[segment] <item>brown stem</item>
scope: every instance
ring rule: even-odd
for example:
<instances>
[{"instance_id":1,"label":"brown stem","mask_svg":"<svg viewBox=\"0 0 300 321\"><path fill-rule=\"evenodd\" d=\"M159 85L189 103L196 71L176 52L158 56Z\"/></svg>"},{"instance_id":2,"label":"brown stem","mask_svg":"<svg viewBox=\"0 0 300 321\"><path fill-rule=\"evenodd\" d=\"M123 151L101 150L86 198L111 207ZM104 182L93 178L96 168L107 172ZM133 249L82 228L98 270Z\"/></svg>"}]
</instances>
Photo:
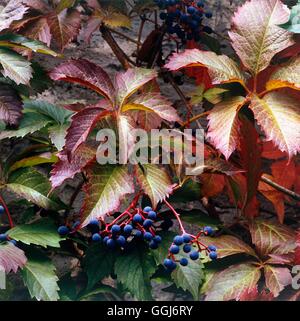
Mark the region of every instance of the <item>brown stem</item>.
<instances>
[{"instance_id":1,"label":"brown stem","mask_svg":"<svg viewBox=\"0 0 300 321\"><path fill-rule=\"evenodd\" d=\"M141 44L139 40L136 40L121 32L117 30L107 27L106 28L112 33L114 33L128 40L129 41L134 43L138 45L139 46Z\"/></svg>"},{"instance_id":2,"label":"brown stem","mask_svg":"<svg viewBox=\"0 0 300 321\"><path fill-rule=\"evenodd\" d=\"M126 54L117 43L115 39L113 37L109 29L104 25L103 24L100 28L100 32L101 32L103 38L108 44L125 70L126 70L130 67L130 63L134 65L136 64L126 55Z\"/></svg>"},{"instance_id":3,"label":"brown stem","mask_svg":"<svg viewBox=\"0 0 300 321\"><path fill-rule=\"evenodd\" d=\"M285 194L298 201L300 201L300 195L280 185L276 183L270 179L262 175L261 180L275 189Z\"/></svg>"}]
</instances>

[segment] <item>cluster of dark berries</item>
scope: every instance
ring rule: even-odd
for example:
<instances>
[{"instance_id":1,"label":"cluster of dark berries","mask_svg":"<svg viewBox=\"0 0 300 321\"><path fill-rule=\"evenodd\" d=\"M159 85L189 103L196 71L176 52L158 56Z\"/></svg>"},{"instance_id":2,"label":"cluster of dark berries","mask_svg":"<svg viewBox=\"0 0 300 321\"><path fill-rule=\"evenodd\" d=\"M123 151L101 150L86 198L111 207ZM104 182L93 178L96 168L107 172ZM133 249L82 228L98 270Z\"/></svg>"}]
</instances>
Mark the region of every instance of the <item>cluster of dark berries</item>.
<instances>
[{"instance_id":1,"label":"cluster of dark berries","mask_svg":"<svg viewBox=\"0 0 300 321\"><path fill-rule=\"evenodd\" d=\"M208 34L212 34L212 29L208 26L203 26L203 18L212 18L212 13L205 11L204 6L205 8L204 1L178 0L154 0L154 1L162 11L161 11L160 15L160 19L164 21L166 25L167 31L170 35L176 34L179 39L184 43L188 40L193 40L197 41L197 42L201 40L201 35L203 32Z\"/></svg>"},{"instance_id":2,"label":"cluster of dark berries","mask_svg":"<svg viewBox=\"0 0 300 321\"><path fill-rule=\"evenodd\" d=\"M142 240L146 241L151 249L157 249L162 240L160 236L156 234L157 230L168 230L173 224L172 220L167 218L162 219L151 207L148 206L143 209L137 208L130 211L125 211L115 219L112 223L108 224L94 219L90 221L88 227L92 233L92 241L97 242L101 242L111 249L118 247L122 248L126 248L127 244L133 240ZM80 225L79 222L75 222L71 229L66 225L58 227L58 232L61 236L65 236L75 230Z\"/></svg>"},{"instance_id":3,"label":"cluster of dark berries","mask_svg":"<svg viewBox=\"0 0 300 321\"><path fill-rule=\"evenodd\" d=\"M177 268L177 263L183 266L187 266L189 262L188 258L184 257L177 260L175 255L179 254L181 250L185 253L188 254L190 259L194 261L199 260L201 251L206 251L211 259L213 260L217 259L217 248L213 245L206 246L199 241L199 235L212 235L213 231L212 227L205 227L197 236L189 235L191 234L176 235L173 240L173 242L169 249L169 253L168 257L164 261L164 265L170 272Z\"/></svg>"}]
</instances>

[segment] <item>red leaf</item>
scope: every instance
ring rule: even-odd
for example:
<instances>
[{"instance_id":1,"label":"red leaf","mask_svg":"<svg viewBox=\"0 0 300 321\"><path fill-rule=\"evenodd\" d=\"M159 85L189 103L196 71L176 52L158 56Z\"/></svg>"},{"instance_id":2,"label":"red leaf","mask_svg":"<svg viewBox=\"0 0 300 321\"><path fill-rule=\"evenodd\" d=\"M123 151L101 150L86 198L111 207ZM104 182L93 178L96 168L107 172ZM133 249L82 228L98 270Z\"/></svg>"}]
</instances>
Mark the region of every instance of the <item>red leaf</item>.
<instances>
[{"instance_id":1,"label":"red leaf","mask_svg":"<svg viewBox=\"0 0 300 321\"><path fill-rule=\"evenodd\" d=\"M26 263L27 259L23 251L17 247L9 243L4 245L0 245L0 271L3 270L7 273L11 272L12 271L16 273L19 267L23 267Z\"/></svg>"},{"instance_id":2,"label":"red leaf","mask_svg":"<svg viewBox=\"0 0 300 321\"><path fill-rule=\"evenodd\" d=\"M246 171L247 191L246 197L245 201L243 205L243 210L246 216L254 218L252 217L258 216L258 204L256 196L257 194L258 186L262 173L261 150L262 150L260 142L259 136L253 124L245 117L240 118L241 123L240 136L240 152L241 156L242 168Z\"/></svg>"},{"instance_id":3,"label":"red leaf","mask_svg":"<svg viewBox=\"0 0 300 321\"><path fill-rule=\"evenodd\" d=\"M246 292L240 297L240 301L271 301L275 298L274 297L271 293L266 292L266 290L262 290L259 294L257 287L257 286L248 292Z\"/></svg>"},{"instance_id":4,"label":"red leaf","mask_svg":"<svg viewBox=\"0 0 300 321\"><path fill-rule=\"evenodd\" d=\"M72 116L72 122L67 132L65 144L63 151L67 153L69 159L71 155L81 143L85 142L89 134L95 126L100 119L106 117L111 113L108 111L104 111L99 108L85 108Z\"/></svg>"},{"instance_id":5,"label":"red leaf","mask_svg":"<svg viewBox=\"0 0 300 321\"><path fill-rule=\"evenodd\" d=\"M259 73L257 77L256 89L258 93L260 93L266 90L266 84L269 79L271 75L278 67L279 66L275 66L271 65ZM248 81L247 86L250 91L253 91L254 89L254 77L251 77Z\"/></svg>"},{"instance_id":6,"label":"red leaf","mask_svg":"<svg viewBox=\"0 0 300 321\"><path fill-rule=\"evenodd\" d=\"M205 67L193 67L185 69L185 73L190 77L195 79L197 85L204 85L204 89L206 90L212 87L213 87L210 75L209 74L208 69ZM193 40L189 41L187 41L187 49L195 49L193 48L201 49L199 45Z\"/></svg>"},{"instance_id":7,"label":"red leaf","mask_svg":"<svg viewBox=\"0 0 300 321\"><path fill-rule=\"evenodd\" d=\"M114 91L114 87L107 73L99 66L82 58L77 60L70 60L63 63L50 72L50 77L54 80L61 80L72 83L76 83L83 86L88 88L104 96L113 102Z\"/></svg>"},{"instance_id":8,"label":"red leaf","mask_svg":"<svg viewBox=\"0 0 300 321\"><path fill-rule=\"evenodd\" d=\"M83 144L78 147L78 148L73 154L71 160L69 161L66 155L60 155L60 159L54 166L52 172L51 170L51 175L50 180L52 184L52 189L53 189L61 185L67 178L72 178L78 173L86 166L95 159L96 155L96 151L92 148Z\"/></svg>"},{"instance_id":9,"label":"red leaf","mask_svg":"<svg viewBox=\"0 0 300 321\"><path fill-rule=\"evenodd\" d=\"M271 167L272 173L272 177L270 177L273 181L290 190L295 181L296 177L296 170L294 162L291 161L288 165L284 159L284 161L280 161L273 163ZM269 185L263 182L259 182L259 190L273 205L276 210L279 221L283 224L284 218L284 213L285 209L284 204L285 197L283 193L279 192ZM269 175L264 175L267 176Z\"/></svg>"},{"instance_id":10,"label":"red leaf","mask_svg":"<svg viewBox=\"0 0 300 321\"><path fill-rule=\"evenodd\" d=\"M224 175L216 174L209 174L203 173L199 178L202 184L201 188L201 192L202 196L207 197L213 197L219 194L223 191L225 184L225 180Z\"/></svg>"},{"instance_id":11,"label":"red leaf","mask_svg":"<svg viewBox=\"0 0 300 321\"><path fill-rule=\"evenodd\" d=\"M272 141L266 141L264 142L263 143L262 158L270 159L275 160L282 158L287 158L287 154L281 151L276 147Z\"/></svg>"},{"instance_id":12,"label":"red leaf","mask_svg":"<svg viewBox=\"0 0 300 321\"><path fill-rule=\"evenodd\" d=\"M80 29L81 23L81 19L80 14L77 10L73 9L66 9L58 14L54 12L47 17L48 22L51 33L56 42L59 46L62 51L78 34Z\"/></svg>"}]
</instances>

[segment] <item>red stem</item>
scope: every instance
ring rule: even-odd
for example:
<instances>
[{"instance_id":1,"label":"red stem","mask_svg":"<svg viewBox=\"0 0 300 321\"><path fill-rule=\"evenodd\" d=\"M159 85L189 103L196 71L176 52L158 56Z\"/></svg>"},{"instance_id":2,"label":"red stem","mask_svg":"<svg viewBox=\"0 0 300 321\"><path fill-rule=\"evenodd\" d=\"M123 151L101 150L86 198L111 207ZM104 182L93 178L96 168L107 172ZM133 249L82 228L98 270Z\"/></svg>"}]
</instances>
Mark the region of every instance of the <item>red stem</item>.
<instances>
[{"instance_id":1,"label":"red stem","mask_svg":"<svg viewBox=\"0 0 300 321\"><path fill-rule=\"evenodd\" d=\"M7 206L4 200L1 196L0 194L0 201L2 204L6 212L6 214L8 218L11 229L12 227L13 229L14 225L11 215Z\"/></svg>"},{"instance_id":2,"label":"red stem","mask_svg":"<svg viewBox=\"0 0 300 321\"><path fill-rule=\"evenodd\" d=\"M186 233L186 232L183 226L182 222L180 218L180 214L176 211L168 201L164 200L164 201L168 208L172 211L178 222L181 230L183 232L181 233Z\"/></svg>"}]
</instances>

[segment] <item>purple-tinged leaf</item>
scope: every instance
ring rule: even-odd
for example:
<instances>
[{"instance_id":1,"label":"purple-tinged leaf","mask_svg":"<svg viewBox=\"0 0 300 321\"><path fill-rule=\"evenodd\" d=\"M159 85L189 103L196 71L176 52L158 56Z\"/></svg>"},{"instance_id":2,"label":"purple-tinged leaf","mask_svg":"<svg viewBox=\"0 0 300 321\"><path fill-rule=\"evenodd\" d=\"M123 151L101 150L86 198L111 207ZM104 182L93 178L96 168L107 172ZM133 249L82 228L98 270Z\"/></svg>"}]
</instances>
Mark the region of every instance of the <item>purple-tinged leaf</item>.
<instances>
[{"instance_id":1,"label":"purple-tinged leaf","mask_svg":"<svg viewBox=\"0 0 300 321\"><path fill-rule=\"evenodd\" d=\"M110 214L118 209L122 198L127 194L134 193L134 189L133 178L128 174L127 166L105 165L94 164L93 166L89 166L86 170L87 174L88 182L85 186L85 190L86 194L83 207L82 206L81 214L82 226L86 226L90 220L100 218Z\"/></svg>"},{"instance_id":2,"label":"purple-tinged leaf","mask_svg":"<svg viewBox=\"0 0 300 321\"><path fill-rule=\"evenodd\" d=\"M72 178L84 168L87 164L95 159L96 155L96 151L94 148L81 144L77 149L72 155L70 162L67 157L67 156L63 154L59 156L60 160L55 164L52 171L51 170L51 175L50 180L52 185L52 189L53 189L59 186L67 179Z\"/></svg>"},{"instance_id":3,"label":"purple-tinged leaf","mask_svg":"<svg viewBox=\"0 0 300 321\"><path fill-rule=\"evenodd\" d=\"M9 244L0 245L0 270L4 270L7 274L8 273L12 271L16 273L18 269L18 268L22 268L26 263L27 259L23 251L17 247L12 244L8 243Z\"/></svg>"},{"instance_id":4,"label":"purple-tinged leaf","mask_svg":"<svg viewBox=\"0 0 300 321\"><path fill-rule=\"evenodd\" d=\"M87 60L81 59L76 60L70 60L63 63L50 72L50 77L54 80L60 80L81 85L90 89L107 98L113 103L114 99L114 88L112 83L107 73L99 66Z\"/></svg>"},{"instance_id":5,"label":"purple-tinged leaf","mask_svg":"<svg viewBox=\"0 0 300 321\"><path fill-rule=\"evenodd\" d=\"M21 99L15 90L11 87L4 84L0 86L0 120L2 120L6 123L12 125L18 125L21 117L22 115L22 110L23 108Z\"/></svg>"}]
</instances>

